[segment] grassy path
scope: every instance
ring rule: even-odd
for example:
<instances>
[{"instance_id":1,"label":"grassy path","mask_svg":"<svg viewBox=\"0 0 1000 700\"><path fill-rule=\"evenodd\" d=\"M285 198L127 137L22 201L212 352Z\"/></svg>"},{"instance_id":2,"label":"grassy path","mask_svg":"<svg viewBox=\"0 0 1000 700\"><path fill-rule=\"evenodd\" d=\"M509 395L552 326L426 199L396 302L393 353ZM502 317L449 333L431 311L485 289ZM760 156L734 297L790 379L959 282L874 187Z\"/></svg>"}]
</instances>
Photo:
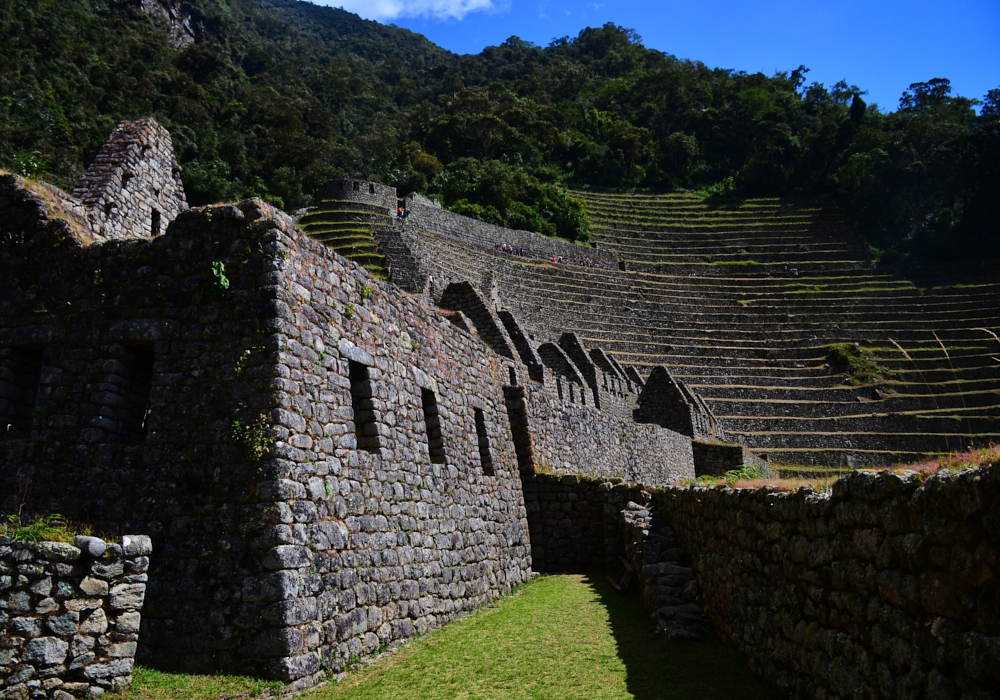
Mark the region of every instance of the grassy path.
<instances>
[{"instance_id":1,"label":"grassy path","mask_svg":"<svg viewBox=\"0 0 1000 700\"><path fill-rule=\"evenodd\" d=\"M574 699L765 700L770 696L716 638L696 643L670 643L654 636L634 589L626 599L619 596L599 576L564 575L543 577L525 587L520 594L452 624L401 651L348 676L347 680L305 693L302 700L489 699ZM232 679L236 686L203 688L208 694L188 694L212 679L140 672L128 697L149 700L177 700L217 698L221 692L249 690L245 680ZM156 687L188 678L189 689L160 693Z\"/></svg>"}]
</instances>

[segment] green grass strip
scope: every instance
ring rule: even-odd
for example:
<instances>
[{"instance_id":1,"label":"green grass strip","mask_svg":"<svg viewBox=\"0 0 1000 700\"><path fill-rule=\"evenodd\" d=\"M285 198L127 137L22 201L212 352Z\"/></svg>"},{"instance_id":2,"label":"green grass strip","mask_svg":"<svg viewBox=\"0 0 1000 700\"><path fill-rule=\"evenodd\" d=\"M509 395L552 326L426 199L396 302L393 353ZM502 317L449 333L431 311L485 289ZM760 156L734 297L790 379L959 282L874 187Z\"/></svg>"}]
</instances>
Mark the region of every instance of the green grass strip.
<instances>
[{"instance_id":1,"label":"green grass strip","mask_svg":"<svg viewBox=\"0 0 1000 700\"><path fill-rule=\"evenodd\" d=\"M672 643L653 635L653 624L643 610L635 587L623 598L608 585L601 574L544 576L497 604L455 622L393 654L348 675L345 680L303 694L303 700L398 700L490 699L601 700L669 698L673 700L761 700L772 697L714 635L693 643ZM182 694L186 689L161 690L173 676L140 670L126 700L177 700L218 698L216 686L208 686L204 695ZM229 679L236 686L220 691L232 693L246 679ZM220 683L216 677L206 677L206 682Z\"/></svg>"}]
</instances>

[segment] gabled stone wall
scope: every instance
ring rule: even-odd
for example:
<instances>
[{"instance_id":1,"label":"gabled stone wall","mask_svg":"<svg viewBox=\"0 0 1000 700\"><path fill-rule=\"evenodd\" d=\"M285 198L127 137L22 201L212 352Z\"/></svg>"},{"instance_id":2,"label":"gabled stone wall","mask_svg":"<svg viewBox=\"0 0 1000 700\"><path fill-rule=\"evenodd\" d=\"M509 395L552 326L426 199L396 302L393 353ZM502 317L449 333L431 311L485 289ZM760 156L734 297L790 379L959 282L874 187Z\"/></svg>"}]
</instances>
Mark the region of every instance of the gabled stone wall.
<instances>
[{"instance_id":1,"label":"gabled stone wall","mask_svg":"<svg viewBox=\"0 0 1000 700\"><path fill-rule=\"evenodd\" d=\"M147 238L164 233L169 224L187 205L180 174L180 167L176 162L169 133L153 119L120 123L88 169L73 195L86 207L93 232L104 239Z\"/></svg>"}]
</instances>

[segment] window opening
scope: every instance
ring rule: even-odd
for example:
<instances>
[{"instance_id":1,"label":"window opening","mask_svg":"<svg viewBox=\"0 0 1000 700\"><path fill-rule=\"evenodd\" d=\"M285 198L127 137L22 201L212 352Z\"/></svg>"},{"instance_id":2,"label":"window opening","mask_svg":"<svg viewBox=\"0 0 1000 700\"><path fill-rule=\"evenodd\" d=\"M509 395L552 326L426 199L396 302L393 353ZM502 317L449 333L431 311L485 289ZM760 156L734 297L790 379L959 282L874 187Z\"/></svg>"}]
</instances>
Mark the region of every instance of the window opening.
<instances>
[{"instance_id":1,"label":"window opening","mask_svg":"<svg viewBox=\"0 0 1000 700\"><path fill-rule=\"evenodd\" d=\"M353 183L353 191L359 191L359 182L355 181Z\"/></svg>"},{"instance_id":2,"label":"window opening","mask_svg":"<svg viewBox=\"0 0 1000 700\"><path fill-rule=\"evenodd\" d=\"M508 367L509 373L509 386L517 386L517 377L515 369L512 367Z\"/></svg>"},{"instance_id":3,"label":"window opening","mask_svg":"<svg viewBox=\"0 0 1000 700\"><path fill-rule=\"evenodd\" d=\"M36 349L14 348L0 349L0 422L0 431L4 437L27 433L31 428L32 418L42 366L40 351Z\"/></svg>"},{"instance_id":4,"label":"window opening","mask_svg":"<svg viewBox=\"0 0 1000 700\"><path fill-rule=\"evenodd\" d=\"M110 202L106 202L104 206L104 213L106 218L110 216L113 206L114 205Z\"/></svg>"},{"instance_id":5,"label":"window opening","mask_svg":"<svg viewBox=\"0 0 1000 700\"><path fill-rule=\"evenodd\" d=\"M369 183L369 194L375 194L375 188L374 184Z\"/></svg>"},{"instance_id":6,"label":"window opening","mask_svg":"<svg viewBox=\"0 0 1000 700\"><path fill-rule=\"evenodd\" d=\"M121 179L122 185L122 189L126 188L129 182L132 177L131 173L126 172L122 174Z\"/></svg>"},{"instance_id":7,"label":"window opening","mask_svg":"<svg viewBox=\"0 0 1000 700\"><path fill-rule=\"evenodd\" d=\"M446 457L440 418L436 397L433 391L428 389L421 389L421 396L428 441L429 454L431 463L442 464L446 462Z\"/></svg>"},{"instance_id":8,"label":"window opening","mask_svg":"<svg viewBox=\"0 0 1000 700\"><path fill-rule=\"evenodd\" d=\"M378 433L377 416L373 399L373 389L369 374L369 369L366 365L353 361L349 361L349 378L351 386L352 404L358 449L365 450L376 454L380 448Z\"/></svg>"},{"instance_id":9,"label":"window opening","mask_svg":"<svg viewBox=\"0 0 1000 700\"><path fill-rule=\"evenodd\" d=\"M484 475L489 476L494 476L494 470L489 444L489 438L482 410L477 408L475 414L476 427L480 460L483 470Z\"/></svg>"},{"instance_id":10,"label":"window opening","mask_svg":"<svg viewBox=\"0 0 1000 700\"><path fill-rule=\"evenodd\" d=\"M151 218L151 235L156 236L160 234L161 222L161 215L159 211L153 208Z\"/></svg>"}]
</instances>

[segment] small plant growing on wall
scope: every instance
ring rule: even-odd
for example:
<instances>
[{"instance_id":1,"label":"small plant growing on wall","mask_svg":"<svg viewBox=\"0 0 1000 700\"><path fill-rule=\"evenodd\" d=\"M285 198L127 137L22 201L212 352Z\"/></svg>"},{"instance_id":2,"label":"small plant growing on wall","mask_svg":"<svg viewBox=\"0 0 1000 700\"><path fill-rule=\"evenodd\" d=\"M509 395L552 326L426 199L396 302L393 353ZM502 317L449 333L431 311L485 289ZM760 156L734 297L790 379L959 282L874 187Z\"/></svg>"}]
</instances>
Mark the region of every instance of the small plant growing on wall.
<instances>
[{"instance_id":1,"label":"small plant growing on wall","mask_svg":"<svg viewBox=\"0 0 1000 700\"><path fill-rule=\"evenodd\" d=\"M232 437L243 446L248 459L254 463L266 456L274 442L274 438L267 421L267 416L261 412L255 419L246 423L236 419L232 425Z\"/></svg>"},{"instance_id":2,"label":"small plant growing on wall","mask_svg":"<svg viewBox=\"0 0 1000 700\"><path fill-rule=\"evenodd\" d=\"M362 300L366 300L371 297L374 291L374 286L370 283L366 283L360 287L359 292Z\"/></svg>"},{"instance_id":3,"label":"small plant growing on wall","mask_svg":"<svg viewBox=\"0 0 1000 700\"><path fill-rule=\"evenodd\" d=\"M248 349L243 351L243 352L237 360L234 369L234 373L237 378L241 377L246 367L246 363L251 354L251 350Z\"/></svg>"},{"instance_id":4,"label":"small plant growing on wall","mask_svg":"<svg viewBox=\"0 0 1000 700\"><path fill-rule=\"evenodd\" d=\"M221 261L214 261L212 264L212 271L213 279L212 283L214 291L218 296L222 297L226 295L230 286L230 282L225 274L225 264Z\"/></svg>"},{"instance_id":5,"label":"small plant growing on wall","mask_svg":"<svg viewBox=\"0 0 1000 700\"><path fill-rule=\"evenodd\" d=\"M347 303L344 308L344 315L350 319L354 317L356 313L356 310L353 304Z\"/></svg>"}]
</instances>

